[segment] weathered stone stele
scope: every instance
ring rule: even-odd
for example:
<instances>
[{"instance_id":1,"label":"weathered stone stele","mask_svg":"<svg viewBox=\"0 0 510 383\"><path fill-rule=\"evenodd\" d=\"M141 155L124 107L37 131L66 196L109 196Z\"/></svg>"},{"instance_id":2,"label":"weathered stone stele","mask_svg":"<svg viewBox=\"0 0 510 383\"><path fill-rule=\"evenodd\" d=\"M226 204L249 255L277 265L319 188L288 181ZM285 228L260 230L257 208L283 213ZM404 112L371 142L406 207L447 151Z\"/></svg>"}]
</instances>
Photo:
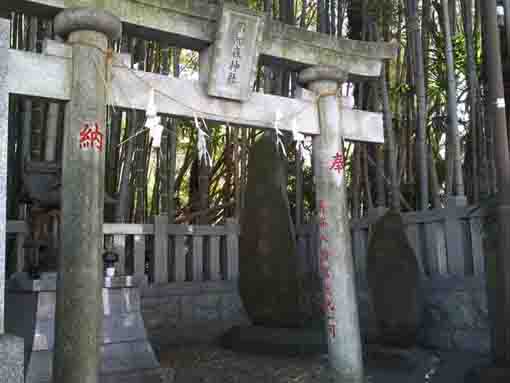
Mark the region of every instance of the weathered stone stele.
<instances>
[{"instance_id":1,"label":"weathered stone stele","mask_svg":"<svg viewBox=\"0 0 510 383\"><path fill-rule=\"evenodd\" d=\"M263 16L246 8L237 7L232 4L223 3L222 12L214 45L211 69L208 85L208 92L209 96L245 101L249 98L252 92L252 85L256 73L259 47L261 43L264 21Z\"/></svg>"},{"instance_id":2,"label":"weathered stone stele","mask_svg":"<svg viewBox=\"0 0 510 383\"><path fill-rule=\"evenodd\" d=\"M422 305L420 289L420 275L416 257L405 232L402 217L398 212L390 211L380 218L375 225L373 234L369 245L367 263L368 282L379 332L379 341L385 345L400 347L410 347L416 344L418 332L422 321Z\"/></svg>"},{"instance_id":3,"label":"weathered stone stele","mask_svg":"<svg viewBox=\"0 0 510 383\"><path fill-rule=\"evenodd\" d=\"M251 321L256 325L271 327L294 327L302 324L299 309L301 290L297 275L296 244L286 191L284 186L285 172L282 160L276 150L275 143L271 136L266 134L259 139L250 151L249 160L248 180L246 192L246 204L242 213L239 260L240 274L240 294Z\"/></svg>"}]
</instances>

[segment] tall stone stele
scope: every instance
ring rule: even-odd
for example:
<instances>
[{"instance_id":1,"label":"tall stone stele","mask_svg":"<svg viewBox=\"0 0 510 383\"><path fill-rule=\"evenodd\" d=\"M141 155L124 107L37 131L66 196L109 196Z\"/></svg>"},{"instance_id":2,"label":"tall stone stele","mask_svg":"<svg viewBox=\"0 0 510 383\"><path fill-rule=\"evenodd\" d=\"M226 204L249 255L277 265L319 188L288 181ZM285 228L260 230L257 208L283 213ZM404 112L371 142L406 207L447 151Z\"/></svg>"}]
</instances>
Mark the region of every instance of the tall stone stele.
<instances>
[{"instance_id":1,"label":"tall stone stele","mask_svg":"<svg viewBox=\"0 0 510 383\"><path fill-rule=\"evenodd\" d=\"M246 203L241 217L240 256L240 291L244 306L252 322L256 325L268 327L299 327L303 325L304 319L300 305L303 292L297 271L296 242L286 189L286 170L271 134L264 134L251 148L249 156L249 167L246 194Z\"/></svg>"},{"instance_id":2,"label":"tall stone stele","mask_svg":"<svg viewBox=\"0 0 510 383\"><path fill-rule=\"evenodd\" d=\"M54 19L54 31L72 45L72 68L71 101L66 105L64 137L63 142L61 251L58 270L53 378L54 383L72 382L77 383L98 383L100 357L98 336L101 332L103 275L102 271L104 179L106 130L105 120L106 106L106 91L104 82L107 60L108 39L118 39L121 35L121 22L115 15L94 7L95 1L88 1L89 7L67 8ZM83 0L70 5L83 5Z\"/></svg>"}]
</instances>

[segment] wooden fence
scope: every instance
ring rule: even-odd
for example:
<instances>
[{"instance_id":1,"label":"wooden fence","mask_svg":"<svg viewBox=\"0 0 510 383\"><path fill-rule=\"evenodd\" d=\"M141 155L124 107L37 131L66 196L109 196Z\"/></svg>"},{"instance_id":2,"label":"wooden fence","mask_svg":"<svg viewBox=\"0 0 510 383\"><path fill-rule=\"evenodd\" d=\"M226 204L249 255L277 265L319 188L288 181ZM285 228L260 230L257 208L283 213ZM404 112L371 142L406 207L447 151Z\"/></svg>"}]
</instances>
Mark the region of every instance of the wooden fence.
<instances>
[{"instance_id":1,"label":"wooden fence","mask_svg":"<svg viewBox=\"0 0 510 383\"><path fill-rule=\"evenodd\" d=\"M476 207L463 207L461 208L452 208L436 209L423 212L412 212L403 214L406 233L415 252L421 272L426 277L454 275L459 276L480 276L484 274L484 260L482 242L482 221L487 212ZM370 235L373 225L384 212L383 208L360 219L351 221L352 248L358 280L366 282L366 265ZM316 225L308 224L297 229L299 262L307 269L317 272L318 266Z\"/></svg>"},{"instance_id":2,"label":"wooden fence","mask_svg":"<svg viewBox=\"0 0 510 383\"><path fill-rule=\"evenodd\" d=\"M192 282L226 280L237 280L239 275L238 256L238 249L239 227L235 220L231 219L223 226L176 225L168 224L168 218L164 216L156 216L152 224L126 224L104 223L105 249L113 249L119 256L119 261L116 266L118 273L130 275L147 275L150 283L162 284L174 282ZM26 249L22 248L29 229L24 221L9 221L7 225L7 232L10 238L15 239L15 245L11 247L11 252L15 250L16 264L16 271L24 270Z\"/></svg>"},{"instance_id":3,"label":"wooden fence","mask_svg":"<svg viewBox=\"0 0 510 383\"><path fill-rule=\"evenodd\" d=\"M187 281L196 282L212 280L236 280L239 276L238 244L239 238L239 226L232 218L223 226L174 225L168 223L167 218L163 216L156 216L152 224L124 224L104 223L105 248L113 248L119 255L120 259L117 265L117 273L132 275L147 275L150 283L158 284ZM415 251L420 269L425 277L454 275L459 276L480 276L484 274L484 261L482 243L482 220L486 213L482 210L474 207L440 209L402 214L409 240ZM369 239L373 225L385 211L379 210L362 218L351 222L352 246L357 274L360 281L366 281L366 263ZM303 272L311 271L318 274L317 237L317 225L309 224L297 228L299 269ZM16 253L16 270L24 270L24 254L23 243L28 231L26 224L21 221L8 221L7 232L12 236L16 236L15 246L10 246Z\"/></svg>"}]
</instances>

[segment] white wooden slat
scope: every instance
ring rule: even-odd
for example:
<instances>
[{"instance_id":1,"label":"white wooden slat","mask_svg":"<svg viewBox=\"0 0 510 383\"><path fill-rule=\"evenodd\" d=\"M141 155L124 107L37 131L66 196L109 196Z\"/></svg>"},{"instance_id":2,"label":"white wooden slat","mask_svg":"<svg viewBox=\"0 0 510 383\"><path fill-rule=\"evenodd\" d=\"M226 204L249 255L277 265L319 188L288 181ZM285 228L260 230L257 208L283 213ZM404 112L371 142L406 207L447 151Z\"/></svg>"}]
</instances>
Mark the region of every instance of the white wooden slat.
<instances>
[{"instance_id":1,"label":"white wooden slat","mask_svg":"<svg viewBox=\"0 0 510 383\"><path fill-rule=\"evenodd\" d=\"M154 244L154 282L157 284L163 284L169 282L168 265L169 256L168 245L169 240L168 231L168 216L154 216L154 229L155 233Z\"/></svg>"},{"instance_id":2,"label":"white wooden slat","mask_svg":"<svg viewBox=\"0 0 510 383\"><path fill-rule=\"evenodd\" d=\"M420 232L418 224L410 224L406 226L406 232L411 246L414 250L418 265L420 271L424 276L424 270L422 258L422 252L420 244L420 240L419 236Z\"/></svg>"},{"instance_id":3,"label":"white wooden slat","mask_svg":"<svg viewBox=\"0 0 510 383\"><path fill-rule=\"evenodd\" d=\"M367 249L364 232L367 230L361 229L357 229L352 231L352 247L353 251L354 263L356 274L356 280L363 284L366 278L366 259Z\"/></svg>"},{"instance_id":4,"label":"white wooden slat","mask_svg":"<svg viewBox=\"0 0 510 383\"><path fill-rule=\"evenodd\" d=\"M227 219L226 225L228 232L226 242L227 240L227 280L237 280L239 277L239 246L238 242L239 238L236 230L237 224L235 219Z\"/></svg>"},{"instance_id":5,"label":"white wooden slat","mask_svg":"<svg viewBox=\"0 0 510 383\"><path fill-rule=\"evenodd\" d=\"M186 260L185 245L186 237L182 235L177 235L174 239L175 248L174 255L174 261L173 263L174 267L173 274L174 272L173 279L176 282L182 282L186 280Z\"/></svg>"},{"instance_id":6,"label":"white wooden slat","mask_svg":"<svg viewBox=\"0 0 510 383\"><path fill-rule=\"evenodd\" d=\"M473 260L473 270L475 276L483 276L485 273L485 267L483 246L482 237L482 222L480 217L474 217L469 220L470 228L471 245Z\"/></svg>"},{"instance_id":7,"label":"white wooden slat","mask_svg":"<svg viewBox=\"0 0 510 383\"><path fill-rule=\"evenodd\" d=\"M440 276L446 276L448 273L447 257L446 242L446 235L443 224L436 223L437 227L436 235L437 234L436 240L438 252L437 256L438 264L438 272Z\"/></svg>"},{"instance_id":8,"label":"white wooden slat","mask_svg":"<svg viewBox=\"0 0 510 383\"><path fill-rule=\"evenodd\" d=\"M118 261L115 266L116 275L125 275L126 257L126 235L115 235L113 238L113 246L114 250L118 255Z\"/></svg>"},{"instance_id":9,"label":"white wooden slat","mask_svg":"<svg viewBox=\"0 0 510 383\"><path fill-rule=\"evenodd\" d=\"M204 275L203 244L203 236L197 236L193 236L192 264L193 276L192 281L204 281Z\"/></svg>"},{"instance_id":10,"label":"white wooden slat","mask_svg":"<svg viewBox=\"0 0 510 383\"><path fill-rule=\"evenodd\" d=\"M16 272L20 272L24 271L25 265L25 253L24 242L27 234L19 232L16 236Z\"/></svg>"},{"instance_id":11,"label":"white wooden slat","mask_svg":"<svg viewBox=\"0 0 510 383\"><path fill-rule=\"evenodd\" d=\"M465 253L463 229L461 221L458 216L448 215L444 221L447 255L448 271L450 275L461 276L465 276Z\"/></svg>"},{"instance_id":12,"label":"white wooden slat","mask_svg":"<svg viewBox=\"0 0 510 383\"><path fill-rule=\"evenodd\" d=\"M424 228L425 240L427 245L426 260L427 264L426 268L429 270L431 277L442 275L443 276L447 274L448 270L447 265L446 246L443 222L429 222L424 224Z\"/></svg>"},{"instance_id":13,"label":"white wooden slat","mask_svg":"<svg viewBox=\"0 0 510 383\"><path fill-rule=\"evenodd\" d=\"M107 235L121 234L130 235L154 235L154 224L137 224L115 223L104 223L103 228L104 234Z\"/></svg>"},{"instance_id":14,"label":"white wooden slat","mask_svg":"<svg viewBox=\"0 0 510 383\"><path fill-rule=\"evenodd\" d=\"M211 236L209 239L209 248L210 276L211 280L215 281L221 279L220 261L220 236Z\"/></svg>"},{"instance_id":15,"label":"white wooden slat","mask_svg":"<svg viewBox=\"0 0 510 383\"><path fill-rule=\"evenodd\" d=\"M145 236L141 235L134 235L133 239L134 243L134 276L145 276L145 255L146 249Z\"/></svg>"}]
</instances>

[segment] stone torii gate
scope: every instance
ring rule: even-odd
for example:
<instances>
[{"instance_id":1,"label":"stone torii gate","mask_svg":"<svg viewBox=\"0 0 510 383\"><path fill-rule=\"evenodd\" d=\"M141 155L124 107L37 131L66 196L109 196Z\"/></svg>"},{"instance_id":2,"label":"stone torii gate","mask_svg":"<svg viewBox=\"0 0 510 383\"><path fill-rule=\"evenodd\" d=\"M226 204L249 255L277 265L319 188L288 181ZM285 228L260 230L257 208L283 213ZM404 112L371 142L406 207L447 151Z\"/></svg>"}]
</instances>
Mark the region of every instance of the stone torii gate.
<instances>
[{"instance_id":1,"label":"stone torii gate","mask_svg":"<svg viewBox=\"0 0 510 383\"><path fill-rule=\"evenodd\" d=\"M394 57L397 48L391 44L363 42L340 39L302 30L268 19L265 15L226 3L222 7L202 1L115 0L3 0L0 11L21 11L29 14L48 17L56 16L55 29L68 43L46 41L43 55L6 49L9 42L9 22L0 20L0 100L0 154L7 152L8 93L52 99L67 103L64 136L62 210L63 240L59 271L54 378L56 382L97 382L99 360L97 335L100 325L102 275L100 258L102 247L104 153L101 138L105 131L105 110L107 87L111 92L111 103L118 107L145 110L149 93L155 90L157 110L162 114L210 120L260 128L272 128L277 115L298 116L298 130L312 136L317 202L320 220L320 259L324 282L330 362L336 382L363 382L363 371L350 234L347 214L344 178L343 140L371 142L383 142L382 115L340 107L338 96L341 84L351 78L380 76L382 60ZM121 23L129 33L200 51L200 80L196 82L130 70L125 55L116 55L111 61L107 51L107 40L120 37ZM264 63L278 63L300 71L299 80L306 89L298 100L251 92L253 75L259 58ZM0 267L4 268L5 252L6 155L0 157ZM93 131L93 139L83 146L84 131ZM167 264L154 265L164 273ZM289 125L280 124L282 130L292 129ZM5 281L0 277L0 293ZM111 66L111 77L106 69ZM0 311L0 324L4 314Z\"/></svg>"}]
</instances>

